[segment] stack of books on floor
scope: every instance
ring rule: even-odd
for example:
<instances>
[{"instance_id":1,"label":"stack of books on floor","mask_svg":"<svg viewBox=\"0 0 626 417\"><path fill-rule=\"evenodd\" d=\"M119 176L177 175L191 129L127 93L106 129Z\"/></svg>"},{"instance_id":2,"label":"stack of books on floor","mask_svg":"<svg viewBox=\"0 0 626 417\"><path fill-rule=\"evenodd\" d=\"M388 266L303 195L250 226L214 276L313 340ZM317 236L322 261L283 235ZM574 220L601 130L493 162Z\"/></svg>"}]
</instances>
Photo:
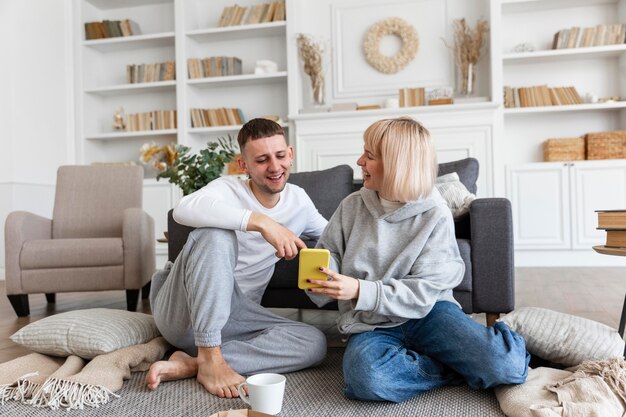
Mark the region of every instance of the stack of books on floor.
<instances>
[{"instance_id":1,"label":"stack of books on floor","mask_svg":"<svg viewBox=\"0 0 626 417\"><path fill-rule=\"evenodd\" d=\"M605 248L613 248L624 249L626 252L626 209L621 209L619 210L595 210L598 214L598 225L597 229L604 230L606 231L606 239Z\"/></svg>"}]
</instances>

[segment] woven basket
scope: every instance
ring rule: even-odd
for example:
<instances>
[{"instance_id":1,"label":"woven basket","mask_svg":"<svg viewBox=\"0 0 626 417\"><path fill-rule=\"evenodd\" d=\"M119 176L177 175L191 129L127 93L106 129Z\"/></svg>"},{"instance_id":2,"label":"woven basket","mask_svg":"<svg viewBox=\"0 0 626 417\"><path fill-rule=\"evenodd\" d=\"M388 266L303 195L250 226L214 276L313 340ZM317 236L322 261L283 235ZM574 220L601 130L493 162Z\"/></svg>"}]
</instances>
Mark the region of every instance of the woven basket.
<instances>
[{"instance_id":1,"label":"woven basket","mask_svg":"<svg viewBox=\"0 0 626 417\"><path fill-rule=\"evenodd\" d=\"M547 139L544 143L544 161L548 162L561 161L585 160L585 139L581 137L576 138L557 138Z\"/></svg>"},{"instance_id":2,"label":"woven basket","mask_svg":"<svg viewBox=\"0 0 626 417\"><path fill-rule=\"evenodd\" d=\"M585 135L587 147L587 159L591 160L604 159L619 159L626 158L626 131L608 131L606 132L599 132L589 133Z\"/></svg>"}]
</instances>

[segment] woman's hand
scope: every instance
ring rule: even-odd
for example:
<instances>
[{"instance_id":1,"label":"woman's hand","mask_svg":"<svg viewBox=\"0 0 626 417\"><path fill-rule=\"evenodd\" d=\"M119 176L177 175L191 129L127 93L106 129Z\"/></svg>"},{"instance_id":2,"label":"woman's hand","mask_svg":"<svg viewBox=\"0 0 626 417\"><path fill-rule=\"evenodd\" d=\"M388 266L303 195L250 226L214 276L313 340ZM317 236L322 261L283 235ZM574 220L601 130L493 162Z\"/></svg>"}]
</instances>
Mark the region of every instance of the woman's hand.
<instances>
[{"instance_id":1,"label":"woman's hand","mask_svg":"<svg viewBox=\"0 0 626 417\"><path fill-rule=\"evenodd\" d=\"M358 299L360 284L358 279L343 275L326 268L320 267L320 271L324 273L329 277L327 281L321 280L307 280L307 282L322 286L319 288L311 288L307 291L317 294L321 294L337 300L349 300Z\"/></svg>"}]
</instances>

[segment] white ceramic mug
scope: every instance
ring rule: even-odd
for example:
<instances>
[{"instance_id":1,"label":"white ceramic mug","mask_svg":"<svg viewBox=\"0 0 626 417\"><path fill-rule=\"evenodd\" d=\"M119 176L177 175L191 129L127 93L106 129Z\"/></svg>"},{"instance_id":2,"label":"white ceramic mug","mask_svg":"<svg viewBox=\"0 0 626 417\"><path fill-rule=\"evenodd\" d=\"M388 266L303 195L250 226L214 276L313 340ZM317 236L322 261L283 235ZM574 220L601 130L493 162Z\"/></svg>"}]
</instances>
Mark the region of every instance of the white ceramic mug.
<instances>
[{"instance_id":1,"label":"white ceramic mug","mask_svg":"<svg viewBox=\"0 0 626 417\"><path fill-rule=\"evenodd\" d=\"M241 399L248 404L249 404L252 410L274 415L281 411L285 387L286 379L284 375L269 373L264 373L248 377L244 383L239 384L237 388ZM245 395L244 387L247 387L248 395Z\"/></svg>"}]
</instances>

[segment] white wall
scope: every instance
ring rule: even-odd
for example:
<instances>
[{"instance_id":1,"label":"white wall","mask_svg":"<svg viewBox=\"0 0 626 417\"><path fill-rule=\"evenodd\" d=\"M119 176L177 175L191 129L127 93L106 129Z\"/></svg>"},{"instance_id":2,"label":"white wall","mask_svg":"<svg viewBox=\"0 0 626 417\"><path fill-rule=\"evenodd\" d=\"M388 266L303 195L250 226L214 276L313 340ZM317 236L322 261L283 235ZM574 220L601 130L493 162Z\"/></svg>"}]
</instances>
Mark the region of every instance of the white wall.
<instances>
[{"instance_id":1,"label":"white wall","mask_svg":"<svg viewBox=\"0 0 626 417\"><path fill-rule=\"evenodd\" d=\"M68 89L72 74L71 59L71 49L67 48L71 25L69 0L0 0L0 51L3 57L3 63L0 67L0 121L3 133L0 142L5 157L0 165L0 216L3 225L8 213L13 210L28 210L44 216L51 216L54 186L57 167L72 161L69 146L72 140L70 96ZM4 237L0 245L0 275L4 276Z\"/></svg>"}]
</instances>

